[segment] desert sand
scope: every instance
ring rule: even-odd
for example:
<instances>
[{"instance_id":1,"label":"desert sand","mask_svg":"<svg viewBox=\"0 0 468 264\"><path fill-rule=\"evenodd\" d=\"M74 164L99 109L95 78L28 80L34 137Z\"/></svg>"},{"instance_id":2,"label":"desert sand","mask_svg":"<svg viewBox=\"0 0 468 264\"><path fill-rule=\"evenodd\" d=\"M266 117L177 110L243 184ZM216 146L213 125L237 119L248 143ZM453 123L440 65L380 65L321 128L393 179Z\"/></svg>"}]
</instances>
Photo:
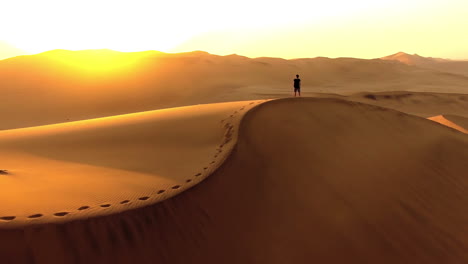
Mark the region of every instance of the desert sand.
<instances>
[{"instance_id":1,"label":"desert sand","mask_svg":"<svg viewBox=\"0 0 468 264\"><path fill-rule=\"evenodd\" d=\"M165 199L195 184L212 172L214 167L221 163L226 155L221 153L230 149L240 114L246 111L260 101L247 101L185 107L153 111L53 125L0 131L0 157L3 167L9 172L0 179L3 190L0 194L0 199L10 202L1 207L0 212L4 220L0 225L7 227L72 220L87 217L90 213L98 215L114 213Z\"/></svg>"},{"instance_id":2,"label":"desert sand","mask_svg":"<svg viewBox=\"0 0 468 264\"><path fill-rule=\"evenodd\" d=\"M2 263L323 263L462 263L468 262L468 99L468 77L391 60L330 59L326 58L290 60L267 58L250 59L242 56L217 56L201 52L183 54L145 53L108 53L116 67L106 72L85 67L89 62L84 53L54 52L0 61L0 83L6 99L0 106L0 199L5 202L0 208L0 259ZM291 98L290 80L298 70L304 71L303 98ZM106 64L110 58L100 58L96 63ZM64 63L78 60L79 64L68 65L64 70Z\"/></svg>"},{"instance_id":3,"label":"desert sand","mask_svg":"<svg viewBox=\"0 0 468 264\"><path fill-rule=\"evenodd\" d=\"M462 94L468 94L468 77L464 75L407 65L399 61L378 59L368 60L349 58L315 58L287 60L275 58L249 58L237 55L219 56L203 52L193 52L177 54L168 54L155 51L128 53L103 50L74 51L56 50L40 54L17 57L0 61L0 82L2 102L0 106L0 130L60 123L174 107L213 103L289 97L292 79L297 74L301 74L303 96L315 96L321 94L351 95L363 92L399 92L403 91ZM433 116L445 113L437 112Z\"/></svg>"}]
</instances>

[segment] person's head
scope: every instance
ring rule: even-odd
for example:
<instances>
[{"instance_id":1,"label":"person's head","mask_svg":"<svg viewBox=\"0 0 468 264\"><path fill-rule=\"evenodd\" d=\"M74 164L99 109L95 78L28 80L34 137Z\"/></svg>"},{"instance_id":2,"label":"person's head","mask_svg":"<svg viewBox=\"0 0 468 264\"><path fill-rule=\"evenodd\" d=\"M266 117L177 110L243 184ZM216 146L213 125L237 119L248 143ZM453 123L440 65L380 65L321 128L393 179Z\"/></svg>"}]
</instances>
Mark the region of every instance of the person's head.
<instances>
[{"instance_id":1,"label":"person's head","mask_svg":"<svg viewBox=\"0 0 468 264\"><path fill-rule=\"evenodd\" d=\"M299 75L296 75L297 78L299 78Z\"/></svg>"}]
</instances>

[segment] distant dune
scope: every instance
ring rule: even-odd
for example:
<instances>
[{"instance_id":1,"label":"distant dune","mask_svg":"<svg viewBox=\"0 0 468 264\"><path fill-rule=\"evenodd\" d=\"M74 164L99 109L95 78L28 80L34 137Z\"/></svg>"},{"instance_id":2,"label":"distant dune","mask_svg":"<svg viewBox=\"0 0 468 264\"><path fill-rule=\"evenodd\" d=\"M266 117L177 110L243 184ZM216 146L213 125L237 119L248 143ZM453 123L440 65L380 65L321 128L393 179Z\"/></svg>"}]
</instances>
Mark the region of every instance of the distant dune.
<instances>
[{"instance_id":1,"label":"distant dune","mask_svg":"<svg viewBox=\"0 0 468 264\"><path fill-rule=\"evenodd\" d=\"M392 110L344 100L300 98L267 102L247 111L259 102L242 102L167 110L39 128L1 131L2 166L11 167L12 175L2 177L3 184L10 193L2 193L13 204L2 207L0 257L6 263L156 263L277 263L464 263L468 261L468 238L466 229L468 196L468 179L464 176L468 168L468 137L460 132L439 125L431 121ZM28 186L22 197L11 197L20 186ZM138 148L146 154L141 158L133 152ZM36 192L43 187L49 188L49 192ZM16 211L18 215L7 214L7 210ZM54 213L47 211L51 208L60 209ZM223 146L226 138L230 138L228 145ZM162 174L163 167L172 169ZM149 140L147 149L143 139Z\"/></svg>"},{"instance_id":2,"label":"distant dune","mask_svg":"<svg viewBox=\"0 0 468 264\"><path fill-rule=\"evenodd\" d=\"M441 63L446 62L451 62L451 60L438 58L427 57L423 57L417 54L415 54L411 55L403 52L398 52L398 53L384 57L380 59L387 60L394 60L399 61L408 65L414 65L419 66L429 64Z\"/></svg>"},{"instance_id":3,"label":"distant dune","mask_svg":"<svg viewBox=\"0 0 468 264\"><path fill-rule=\"evenodd\" d=\"M287 60L272 58L258 58L252 59L236 55L224 56L212 55L202 51L188 53L168 54L155 51L125 53L105 50L72 51L56 50L36 55L22 56L0 61L0 89L2 100L0 107L0 129L8 129L58 123L158 109L204 103L213 103L290 96L292 79L296 74L300 74L303 81L303 95L313 95L317 93L333 93L347 95L364 91L374 92L391 91L420 91L460 93L468 93L468 77L435 71L383 60L367 60L346 58L334 59L322 58Z\"/></svg>"},{"instance_id":4,"label":"distant dune","mask_svg":"<svg viewBox=\"0 0 468 264\"><path fill-rule=\"evenodd\" d=\"M450 73L463 75L468 77L468 61L460 61L428 57L423 57L416 54L412 55L402 52L400 52L395 54L380 58L383 60L389 60L398 61L408 65L418 66L418 67L440 71Z\"/></svg>"}]
</instances>

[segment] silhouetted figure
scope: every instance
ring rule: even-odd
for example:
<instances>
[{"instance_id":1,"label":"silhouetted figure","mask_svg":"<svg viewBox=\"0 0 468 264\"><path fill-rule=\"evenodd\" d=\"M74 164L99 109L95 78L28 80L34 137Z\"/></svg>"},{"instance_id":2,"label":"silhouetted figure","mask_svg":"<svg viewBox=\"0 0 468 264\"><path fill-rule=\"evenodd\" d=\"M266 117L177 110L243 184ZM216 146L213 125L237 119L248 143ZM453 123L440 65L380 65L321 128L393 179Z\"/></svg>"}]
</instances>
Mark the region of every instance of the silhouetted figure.
<instances>
[{"instance_id":1,"label":"silhouetted figure","mask_svg":"<svg viewBox=\"0 0 468 264\"><path fill-rule=\"evenodd\" d=\"M296 79L294 79L294 95L296 98L296 94L297 92L299 96L301 96L300 89L300 85L301 79L299 79L299 75L296 75Z\"/></svg>"}]
</instances>

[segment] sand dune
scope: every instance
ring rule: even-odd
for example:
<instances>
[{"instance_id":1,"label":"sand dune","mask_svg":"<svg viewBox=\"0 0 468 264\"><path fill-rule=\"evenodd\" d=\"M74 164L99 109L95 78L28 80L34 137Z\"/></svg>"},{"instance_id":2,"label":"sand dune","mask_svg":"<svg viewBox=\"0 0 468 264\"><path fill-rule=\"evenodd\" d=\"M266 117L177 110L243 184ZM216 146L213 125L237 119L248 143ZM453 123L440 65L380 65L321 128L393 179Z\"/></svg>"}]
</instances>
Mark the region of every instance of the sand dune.
<instances>
[{"instance_id":1,"label":"sand dune","mask_svg":"<svg viewBox=\"0 0 468 264\"><path fill-rule=\"evenodd\" d=\"M278 100L259 105L247 113L240 124L238 141L234 148L238 124L229 132L233 151L216 171L198 185L162 202L138 206L131 210L116 210L114 214L99 214L93 211L86 217L60 224L28 225L39 219L16 219L2 222L0 256L7 263L312 263L464 263L468 261L468 231L467 226L468 180L465 176L468 169L468 136L425 119L374 106L341 100L303 98ZM167 113L150 113L80 123L75 126L58 125L61 129L38 128L5 131L0 136L4 159L14 156L13 151L26 152L57 163L86 164L86 155L99 157L95 166L112 173L111 169L132 171L131 177L138 177L136 173L158 173L156 165L142 159L140 170L119 159L108 160L108 154L84 150L94 146L108 148L106 141L121 142L125 148L145 148L139 133L155 133L150 146L175 143L189 148L175 154L164 151L158 154L147 148L146 153L160 157L170 155L165 162L178 165L184 156L196 161L188 176L199 171L199 165L211 161L213 153L208 150L215 149L226 135L220 120L236 109L241 117L240 107L251 107L250 103L241 102L212 106L199 106L190 112L196 116L188 118L181 113L189 109L172 110ZM52 146L70 146L85 154L77 157L58 147L54 150L42 150L46 143L41 137L51 139ZM120 190L131 192L128 186L108 186L97 181L99 188L119 191L106 197L121 197ZM145 184L132 188L151 191L150 202L158 189ZM13 174L7 181L21 181L22 170ZM193 147L195 135L209 133ZM185 128L176 135L168 127ZM26 224L22 228L11 225L17 220ZM173 176L178 181L186 178L177 173ZM56 153L66 153L60 162ZM70 142L70 135L78 138L78 142ZM171 179L169 171L160 178ZM137 195L133 195L132 202L139 203ZM89 182L86 187L93 191L93 183ZM133 157L134 163L142 157ZM207 150L198 156L200 149ZM171 170L180 169L172 165ZM56 218L65 219L71 215Z\"/></svg>"},{"instance_id":2,"label":"sand dune","mask_svg":"<svg viewBox=\"0 0 468 264\"><path fill-rule=\"evenodd\" d=\"M419 67L429 69L461 75L468 76L468 61L461 61L445 59L428 57L423 57L419 55L415 54L411 55L403 52L398 52L398 53L388 56L380 58L383 60L387 60L398 61L405 64Z\"/></svg>"},{"instance_id":3,"label":"sand dune","mask_svg":"<svg viewBox=\"0 0 468 264\"><path fill-rule=\"evenodd\" d=\"M406 52L398 52L398 53L387 56L381 58L379 59L386 60L392 60L401 62L408 65L414 65L421 66L445 62L451 62L451 60L438 58L426 57L421 56L417 54L413 54L413 55L405 53Z\"/></svg>"},{"instance_id":4,"label":"sand dune","mask_svg":"<svg viewBox=\"0 0 468 264\"><path fill-rule=\"evenodd\" d=\"M13 263L346 263L468 263L467 195L468 189L468 137L468 76L425 66L445 62L431 58L398 56L416 63L381 60L337 59L322 58L287 60L272 58L249 58L236 55L218 56L202 52L168 54L155 51L124 53L107 50L70 51L58 50L32 56L24 56L0 61L0 85L3 99L0 105L0 200L5 201L0 208L0 263ZM303 95L315 97L277 100L261 104L267 98L282 98L291 94L291 77L301 73Z\"/></svg>"},{"instance_id":5,"label":"sand dune","mask_svg":"<svg viewBox=\"0 0 468 264\"><path fill-rule=\"evenodd\" d=\"M7 201L0 209L0 227L7 227L73 220L94 215L107 214L142 206L159 201L186 189L200 181L222 162L232 144L231 139L240 114L255 105L255 101L240 102L195 106L147 112L47 126L0 131L0 168L9 172L0 178L0 200Z\"/></svg>"}]
</instances>

